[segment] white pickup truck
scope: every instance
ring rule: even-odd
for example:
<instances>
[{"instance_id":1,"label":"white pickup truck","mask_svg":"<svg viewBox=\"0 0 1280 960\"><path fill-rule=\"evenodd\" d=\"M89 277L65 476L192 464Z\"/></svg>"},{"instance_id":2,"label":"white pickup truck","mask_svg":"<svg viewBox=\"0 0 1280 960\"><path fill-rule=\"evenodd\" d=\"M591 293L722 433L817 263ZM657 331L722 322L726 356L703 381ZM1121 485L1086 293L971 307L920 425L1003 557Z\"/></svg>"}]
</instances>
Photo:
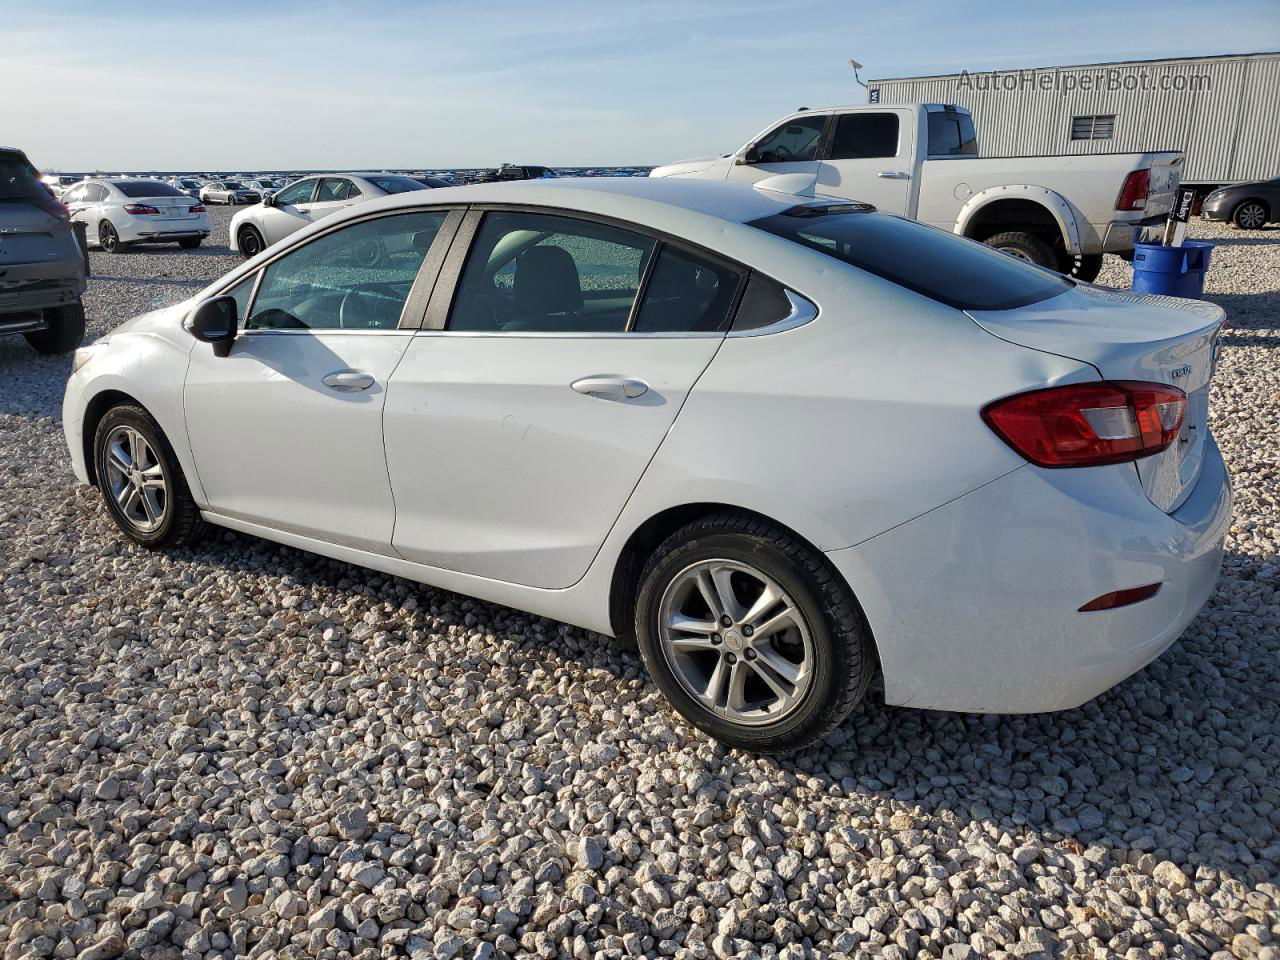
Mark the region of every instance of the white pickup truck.
<instances>
[{"instance_id":1,"label":"white pickup truck","mask_svg":"<svg viewBox=\"0 0 1280 960\"><path fill-rule=\"evenodd\" d=\"M988 243L1006 252L1088 281L1096 278L1106 251L1130 258L1135 242L1157 237L1170 211L1185 159L1180 151L988 158L979 156L972 118L965 108L938 103L898 106L873 105L801 110L771 125L734 154L678 162L655 168L649 176L740 180L783 192L825 195L870 203L885 212L902 215Z\"/></svg>"}]
</instances>

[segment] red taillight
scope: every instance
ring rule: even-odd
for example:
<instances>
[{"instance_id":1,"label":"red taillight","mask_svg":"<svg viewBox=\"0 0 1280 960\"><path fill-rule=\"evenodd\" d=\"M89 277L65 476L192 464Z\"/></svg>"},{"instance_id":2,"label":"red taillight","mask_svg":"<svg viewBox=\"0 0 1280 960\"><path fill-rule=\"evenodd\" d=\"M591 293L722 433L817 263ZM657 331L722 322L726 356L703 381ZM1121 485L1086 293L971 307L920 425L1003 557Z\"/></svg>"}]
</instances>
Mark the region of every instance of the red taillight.
<instances>
[{"instance_id":1,"label":"red taillight","mask_svg":"<svg viewBox=\"0 0 1280 960\"><path fill-rule=\"evenodd\" d=\"M156 207L144 204L127 204L122 208L128 213L134 215L157 215L161 212Z\"/></svg>"},{"instance_id":2,"label":"red taillight","mask_svg":"<svg viewBox=\"0 0 1280 960\"><path fill-rule=\"evenodd\" d=\"M202 204L191 206L190 213L193 214L206 213L206 207Z\"/></svg>"},{"instance_id":3,"label":"red taillight","mask_svg":"<svg viewBox=\"0 0 1280 960\"><path fill-rule=\"evenodd\" d=\"M1146 168L1130 172L1127 176L1117 197L1115 209L1120 210L1141 210L1145 208L1150 188L1150 172Z\"/></svg>"},{"instance_id":4,"label":"red taillight","mask_svg":"<svg viewBox=\"0 0 1280 960\"><path fill-rule=\"evenodd\" d=\"M1013 449L1034 464L1046 467L1094 466L1135 460L1162 451L1177 438L1186 410L1186 394L1177 388L1155 383L1127 381L1108 381L1036 390L991 402L981 411L984 421Z\"/></svg>"},{"instance_id":5,"label":"red taillight","mask_svg":"<svg viewBox=\"0 0 1280 960\"><path fill-rule=\"evenodd\" d=\"M1160 582L1142 586L1108 593L1100 596L1080 607L1078 612L1091 612L1111 609L1136 603L1148 599L1156 594L1160 588Z\"/></svg>"}]
</instances>

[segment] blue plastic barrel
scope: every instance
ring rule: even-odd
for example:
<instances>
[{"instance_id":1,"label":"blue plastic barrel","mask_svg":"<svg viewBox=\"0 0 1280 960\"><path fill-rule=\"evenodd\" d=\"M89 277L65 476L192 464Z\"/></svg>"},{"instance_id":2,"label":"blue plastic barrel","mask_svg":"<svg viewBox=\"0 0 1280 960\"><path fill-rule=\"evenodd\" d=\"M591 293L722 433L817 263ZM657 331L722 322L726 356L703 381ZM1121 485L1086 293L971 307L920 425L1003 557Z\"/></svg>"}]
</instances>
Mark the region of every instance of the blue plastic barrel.
<instances>
[{"instance_id":1,"label":"blue plastic barrel","mask_svg":"<svg viewBox=\"0 0 1280 960\"><path fill-rule=\"evenodd\" d=\"M1150 293L1197 299L1202 298L1205 274L1208 268L1214 244L1206 241L1186 240L1181 247L1141 243L1135 244L1132 289L1137 292Z\"/></svg>"}]
</instances>

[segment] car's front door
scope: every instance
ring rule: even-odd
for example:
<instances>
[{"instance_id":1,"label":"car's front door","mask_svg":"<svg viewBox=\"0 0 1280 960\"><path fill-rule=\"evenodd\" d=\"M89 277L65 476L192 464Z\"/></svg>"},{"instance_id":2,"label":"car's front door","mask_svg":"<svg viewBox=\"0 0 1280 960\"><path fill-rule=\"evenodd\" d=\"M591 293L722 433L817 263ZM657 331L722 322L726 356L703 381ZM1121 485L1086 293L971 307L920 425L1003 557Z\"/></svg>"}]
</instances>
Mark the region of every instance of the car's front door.
<instances>
[{"instance_id":1,"label":"car's front door","mask_svg":"<svg viewBox=\"0 0 1280 960\"><path fill-rule=\"evenodd\" d=\"M820 151L829 114L807 113L786 120L757 140L738 155L728 172L727 178L748 183L783 174L802 174L817 177Z\"/></svg>"},{"instance_id":2,"label":"car's front door","mask_svg":"<svg viewBox=\"0 0 1280 960\"><path fill-rule=\"evenodd\" d=\"M883 212L901 215L914 215L914 210L909 210L915 151L913 113L906 109L887 109L880 111L859 111L836 115L829 147L824 153L817 181L817 193L870 203Z\"/></svg>"},{"instance_id":3,"label":"car's front door","mask_svg":"<svg viewBox=\"0 0 1280 960\"><path fill-rule=\"evenodd\" d=\"M569 586L584 574L695 383L722 341L741 273L731 265L615 225L540 212L472 211L455 240L426 314L428 328L415 336L391 381L384 419L388 466L397 509L394 545L401 555L416 562L493 579L548 588ZM462 272L456 287L444 281Z\"/></svg>"},{"instance_id":4,"label":"car's front door","mask_svg":"<svg viewBox=\"0 0 1280 960\"><path fill-rule=\"evenodd\" d=\"M271 205L264 205L258 214L264 239L267 245L276 243L310 223L312 202L318 182L317 177L301 180L276 194Z\"/></svg>"},{"instance_id":5,"label":"car's front door","mask_svg":"<svg viewBox=\"0 0 1280 960\"><path fill-rule=\"evenodd\" d=\"M199 479L213 511L232 518L376 552L389 553L394 513L383 448L382 419L388 381L413 334L400 327L400 317L427 251L440 234L445 211L380 215L321 235L269 262L257 277L249 277L231 292L244 307L243 327L227 356L217 356L210 344L198 343L192 351L184 395L188 432Z\"/></svg>"}]
</instances>

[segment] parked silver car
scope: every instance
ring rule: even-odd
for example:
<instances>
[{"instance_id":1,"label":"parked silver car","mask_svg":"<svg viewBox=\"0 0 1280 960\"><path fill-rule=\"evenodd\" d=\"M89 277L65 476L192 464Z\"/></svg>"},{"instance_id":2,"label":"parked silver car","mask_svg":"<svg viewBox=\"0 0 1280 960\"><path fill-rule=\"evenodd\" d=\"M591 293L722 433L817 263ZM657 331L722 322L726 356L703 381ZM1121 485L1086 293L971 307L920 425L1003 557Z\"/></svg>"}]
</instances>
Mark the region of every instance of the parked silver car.
<instances>
[{"instance_id":1,"label":"parked silver car","mask_svg":"<svg viewBox=\"0 0 1280 960\"><path fill-rule=\"evenodd\" d=\"M249 188L240 182L232 180L214 180L204 184L199 193L199 199L206 204L219 203L231 205L243 203L258 203L262 198L260 193Z\"/></svg>"}]
</instances>

